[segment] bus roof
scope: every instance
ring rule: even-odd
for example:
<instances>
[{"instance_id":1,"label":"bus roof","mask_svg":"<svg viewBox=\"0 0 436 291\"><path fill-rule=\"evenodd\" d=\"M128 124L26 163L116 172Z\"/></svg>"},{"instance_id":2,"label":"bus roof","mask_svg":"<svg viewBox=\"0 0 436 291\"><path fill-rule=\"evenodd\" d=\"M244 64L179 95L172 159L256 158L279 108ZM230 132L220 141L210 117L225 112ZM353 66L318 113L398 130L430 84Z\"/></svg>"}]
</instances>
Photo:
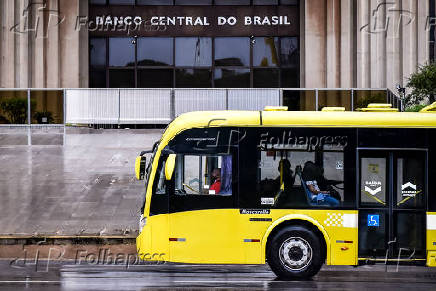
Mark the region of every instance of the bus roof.
<instances>
[{"instance_id":1,"label":"bus roof","mask_svg":"<svg viewBox=\"0 0 436 291\"><path fill-rule=\"evenodd\" d=\"M203 111L184 113L171 122L164 134L161 140L169 140L178 133L186 129L192 128L241 126L239 127L341 127L364 128L436 128L436 114L429 112L352 112L307 111Z\"/></svg>"}]
</instances>

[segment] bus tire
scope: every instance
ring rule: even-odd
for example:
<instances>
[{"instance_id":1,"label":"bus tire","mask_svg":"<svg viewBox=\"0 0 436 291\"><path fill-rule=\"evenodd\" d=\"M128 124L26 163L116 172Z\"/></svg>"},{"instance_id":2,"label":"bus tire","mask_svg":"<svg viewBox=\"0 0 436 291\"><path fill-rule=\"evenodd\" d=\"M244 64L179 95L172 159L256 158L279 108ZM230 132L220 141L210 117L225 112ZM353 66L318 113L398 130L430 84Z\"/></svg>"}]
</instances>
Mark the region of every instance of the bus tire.
<instances>
[{"instance_id":1,"label":"bus tire","mask_svg":"<svg viewBox=\"0 0 436 291\"><path fill-rule=\"evenodd\" d=\"M267 261L271 269L279 278L288 280L291 279L307 279L317 274L323 264L322 245L317 235L310 230L302 226L295 225L286 227L275 233L268 244L267 257Z\"/></svg>"}]
</instances>

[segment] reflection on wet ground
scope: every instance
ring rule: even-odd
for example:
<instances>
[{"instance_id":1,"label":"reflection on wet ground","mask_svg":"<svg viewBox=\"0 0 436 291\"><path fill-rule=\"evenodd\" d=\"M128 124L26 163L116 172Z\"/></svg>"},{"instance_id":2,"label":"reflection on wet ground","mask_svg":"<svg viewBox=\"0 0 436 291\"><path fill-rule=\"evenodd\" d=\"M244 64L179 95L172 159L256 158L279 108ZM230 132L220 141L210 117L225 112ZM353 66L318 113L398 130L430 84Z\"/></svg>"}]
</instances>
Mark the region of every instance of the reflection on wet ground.
<instances>
[{"instance_id":1,"label":"reflection on wet ground","mask_svg":"<svg viewBox=\"0 0 436 291\"><path fill-rule=\"evenodd\" d=\"M118 234L136 232L140 206L143 196L144 181L135 181L133 172L135 156L141 151L150 148L160 137L162 130L158 129L136 130L118 130L68 129L64 135L56 132L40 133L40 140L46 140L46 145L20 145L20 141L27 140L26 130L16 130L14 134L4 128L0 129L0 234L50 234L60 235L83 234Z\"/></svg>"},{"instance_id":2,"label":"reflection on wet ground","mask_svg":"<svg viewBox=\"0 0 436 291\"><path fill-rule=\"evenodd\" d=\"M267 266L247 265L240 266L192 265L141 265L126 267L127 266L87 265L74 265L70 262L52 263L47 267L42 265L37 272L33 266L20 267L11 267L7 261L0 261L0 288L31 288L37 290L136 290L163 289L207 289L216 288L229 290L240 289L261 290L278 289L331 290L351 290L368 289L391 290L405 289L430 290L436 285L436 270L423 267L411 267L401 266L397 271L396 266L365 266L357 268L349 267L324 267L319 274L310 280L302 281L284 281L277 279Z\"/></svg>"}]
</instances>

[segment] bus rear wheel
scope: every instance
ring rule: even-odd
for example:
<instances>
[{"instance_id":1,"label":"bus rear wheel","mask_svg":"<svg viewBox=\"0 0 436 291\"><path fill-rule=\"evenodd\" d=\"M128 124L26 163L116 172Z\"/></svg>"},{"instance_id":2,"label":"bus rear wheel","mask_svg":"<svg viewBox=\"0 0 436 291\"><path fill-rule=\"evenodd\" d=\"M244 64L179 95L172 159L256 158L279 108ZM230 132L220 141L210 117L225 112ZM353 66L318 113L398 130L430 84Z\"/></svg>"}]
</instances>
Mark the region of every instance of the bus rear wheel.
<instances>
[{"instance_id":1,"label":"bus rear wheel","mask_svg":"<svg viewBox=\"0 0 436 291\"><path fill-rule=\"evenodd\" d=\"M267 254L267 261L273 272L281 279L307 279L317 274L323 263L322 251L321 250L322 246L320 240L314 232L302 226L289 226L280 230L272 237Z\"/></svg>"}]
</instances>

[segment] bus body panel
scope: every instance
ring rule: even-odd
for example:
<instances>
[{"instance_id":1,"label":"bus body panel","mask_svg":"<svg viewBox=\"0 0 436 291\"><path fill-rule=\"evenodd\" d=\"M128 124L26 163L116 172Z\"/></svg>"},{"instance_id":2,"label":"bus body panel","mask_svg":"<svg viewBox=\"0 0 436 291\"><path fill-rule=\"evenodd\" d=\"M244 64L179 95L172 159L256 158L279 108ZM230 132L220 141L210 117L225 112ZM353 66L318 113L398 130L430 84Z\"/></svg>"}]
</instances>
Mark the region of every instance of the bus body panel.
<instances>
[{"instance_id":1,"label":"bus body panel","mask_svg":"<svg viewBox=\"0 0 436 291\"><path fill-rule=\"evenodd\" d=\"M212 209L163 214L149 217L146 225L137 239L138 243L138 252L146 259L143 254L165 254L165 259L171 262L227 264L264 264L267 240L272 231L277 227L281 227L281 223L293 220L302 220L310 222L322 232L326 241L327 253L326 263L330 265L357 265L357 211L349 210L300 210L272 209L269 214L241 214L241 209ZM152 228L151 224L164 226L167 220L170 228ZM153 237L150 242L148 237L151 233L151 229L153 229Z\"/></svg>"},{"instance_id":2,"label":"bus body panel","mask_svg":"<svg viewBox=\"0 0 436 291\"><path fill-rule=\"evenodd\" d=\"M427 260L427 266L434 267L436 267L436 212L427 212L427 230L426 234Z\"/></svg>"},{"instance_id":3,"label":"bus body panel","mask_svg":"<svg viewBox=\"0 0 436 291\"><path fill-rule=\"evenodd\" d=\"M163 135L151 167L150 180L146 192L144 212L147 222L137 239L137 246L140 257L147 260L147 254L163 253L165 260L174 262L195 263L228 263L261 264L265 263L266 241L275 224L279 226L281 222L301 216L306 216L320 225L315 224L325 236L327 247L327 264L336 265L356 265L358 261L358 245L357 210L349 210L271 209L270 215L256 214L241 214L239 209L219 209L199 210L149 216L153 181L156 173L161 152L173 138L183 131L192 128L235 126L257 128L268 127L333 127L366 128L436 128L436 115L417 113L367 113L345 112L341 113L323 112L222 112L199 112L183 114L172 122ZM427 266L436 266L436 228L429 227L429 221L436 217L436 212L428 212L426 236ZM250 218L271 218L271 221L250 221ZM429 150L435 145L435 138L430 135ZM429 163L436 161L433 152L429 151ZM434 171L430 166L428 172L431 178ZM355 224L349 224L354 215ZM230 241L225 239L230 236L235 237ZM345 224L342 215L347 215ZM435 204L429 201L430 208ZM429 179L429 185L434 182ZM152 255L151 260L157 260Z\"/></svg>"}]
</instances>

